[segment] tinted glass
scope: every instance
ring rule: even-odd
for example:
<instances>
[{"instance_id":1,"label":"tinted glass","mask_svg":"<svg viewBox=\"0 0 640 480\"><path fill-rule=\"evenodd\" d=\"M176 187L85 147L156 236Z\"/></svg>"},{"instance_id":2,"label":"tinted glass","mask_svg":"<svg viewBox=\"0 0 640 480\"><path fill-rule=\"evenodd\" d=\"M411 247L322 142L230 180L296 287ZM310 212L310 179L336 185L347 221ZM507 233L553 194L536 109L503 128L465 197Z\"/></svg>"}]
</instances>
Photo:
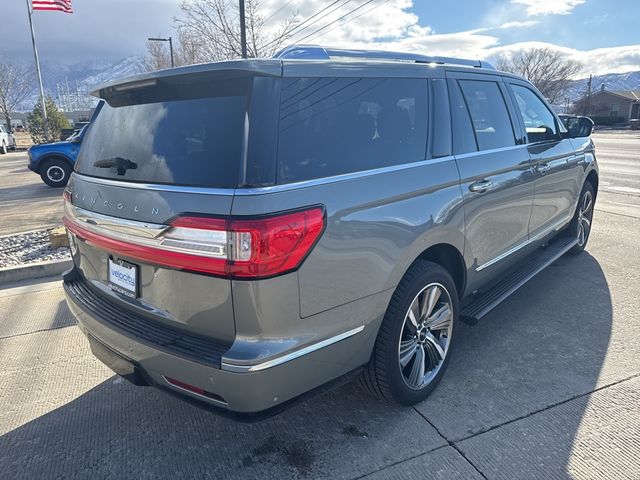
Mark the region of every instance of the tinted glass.
<instances>
[{"instance_id":1,"label":"tinted glass","mask_svg":"<svg viewBox=\"0 0 640 480\"><path fill-rule=\"evenodd\" d=\"M279 129L277 183L284 183L311 179L418 161L425 159L427 114L426 103L426 80L409 79L353 78L286 78L282 84Z\"/></svg>"},{"instance_id":2,"label":"tinted glass","mask_svg":"<svg viewBox=\"0 0 640 480\"><path fill-rule=\"evenodd\" d=\"M464 95L471 117L473 126L476 136L477 143L480 150L485 150L516 145L513 129L504 99L497 83L489 81L477 81L461 80L459 83Z\"/></svg>"},{"instance_id":3,"label":"tinted glass","mask_svg":"<svg viewBox=\"0 0 640 480\"><path fill-rule=\"evenodd\" d=\"M207 88L208 97L191 98L196 88L192 88L187 97L174 92L140 103L115 107L105 103L84 136L77 168L79 173L97 177L128 181L211 187L236 187L239 175L246 105L246 88L240 80L233 86L223 84Z\"/></svg>"},{"instance_id":4,"label":"tinted glass","mask_svg":"<svg viewBox=\"0 0 640 480\"><path fill-rule=\"evenodd\" d=\"M449 90L453 128L453 154L456 155L477 151L477 147L474 133L470 117L463 97L457 82L451 81L449 84Z\"/></svg>"},{"instance_id":5,"label":"tinted glass","mask_svg":"<svg viewBox=\"0 0 640 480\"><path fill-rule=\"evenodd\" d=\"M553 139L557 137L557 131L555 119L551 112L542 101L531 89L517 85L511 85L511 87L524 123L529 143L531 143Z\"/></svg>"}]
</instances>

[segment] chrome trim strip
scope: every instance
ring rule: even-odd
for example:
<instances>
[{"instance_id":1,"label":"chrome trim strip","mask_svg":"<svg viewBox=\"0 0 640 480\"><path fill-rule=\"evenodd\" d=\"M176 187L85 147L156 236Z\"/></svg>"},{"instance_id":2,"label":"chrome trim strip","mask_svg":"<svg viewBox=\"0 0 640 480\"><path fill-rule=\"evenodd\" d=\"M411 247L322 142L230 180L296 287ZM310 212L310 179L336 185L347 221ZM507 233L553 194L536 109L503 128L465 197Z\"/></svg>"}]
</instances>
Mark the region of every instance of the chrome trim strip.
<instances>
[{"instance_id":1,"label":"chrome trim strip","mask_svg":"<svg viewBox=\"0 0 640 480\"><path fill-rule=\"evenodd\" d=\"M526 148L526 145L514 145L510 146L502 147L492 149L476 151L456 155L455 158L458 159L462 159L475 156L481 155L501 152L519 149Z\"/></svg>"},{"instance_id":2,"label":"chrome trim strip","mask_svg":"<svg viewBox=\"0 0 640 480\"><path fill-rule=\"evenodd\" d=\"M501 254L489 261L477 267L476 270L478 272L493 265L503 259L507 257L528 245L540 239L554 231L556 231L569 221L571 220L571 216L556 223L546 230L540 232L534 236L523 242L519 244L507 251Z\"/></svg>"},{"instance_id":3,"label":"chrome trim strip","mask_svg":"<svg viewBox=\"0 0 640 480\"><path fill-rule=\"evenodd\" d=\"M221 364L221 370L237 373L249 373L264 370L293 360L333 344L357 334L364 330L364 324L353 329L343 333L297 350L271 360L261 363L250 365L237 365L226 362L223 356Z\"/></svg>"},{"instance_id":4,"label":"chrome trim strip","mask_svg":"<svg viewBox=\"0 0 640 480\"><path fill-rule=\"evenodd\" d=\"M139 237L152 238L156 238L170 227L167 225L135 221L101 214L68 204L67 207L69 209L68 213L77 221L82 224L93 227L93 229L101 229Z\"/></svg>"},{"instance_id":5,"label":"chrome trim strip","mask_svg":"<svg viewBox=\"0 0 640 480\"><path fill-rule=\"evenodd\" d=\"M342 181L399 171L415 168L431 164L435 164L455 160L454 156L443 157L430 159L404 164L391 166L351 173L338 175L303 181L265 187L235 189L235 195L256 195L280 192L334 183Z\"/></svg>"},{"instance_id":6,"label":"chrome trim strip","mask_svg":"<svg viewBox=\"0 0 640 480\"><path fill-rule=\"evenodd\" d=\"M415 168L431 164L435 164L455 160L453 155L444 157L422 160L410 163L385 167L357 172L283 184L263 187L247 188L215 188L197 187L129 182L85 176L74 172L72 176L84 181L101 185L165 192L172 192L208 195L259 195L286 191L333 183L337 182Z\"/></svg>"},{"instance_id":7,"label":"chrome trim strip","mask_svg":"<svg viewBox=\"0 0 640 480\"><path fill-rule=\"evenodd\" d=\"M222 195L229 196L234 194L235 189L231 188L225 189L221 189L198 187L191 187L171 185L143 183L130 182L86 176L74 172L71 177L76 177L80 180L99 185L105 185L124 188L164 192L171 192L186 193L206 195Z\"/></svg>"}]
</instances>

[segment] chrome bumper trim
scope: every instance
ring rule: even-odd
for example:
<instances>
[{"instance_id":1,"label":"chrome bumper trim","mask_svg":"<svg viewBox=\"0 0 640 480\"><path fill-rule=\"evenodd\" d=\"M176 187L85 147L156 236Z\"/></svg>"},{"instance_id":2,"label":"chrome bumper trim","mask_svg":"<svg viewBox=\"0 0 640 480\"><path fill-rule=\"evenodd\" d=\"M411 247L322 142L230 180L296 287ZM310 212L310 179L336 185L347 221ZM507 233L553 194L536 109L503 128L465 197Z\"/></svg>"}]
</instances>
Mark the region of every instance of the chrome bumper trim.
<instances>
[{"instance_id":1,"label":"chrome bumper trim","mask_svg":"<svg viewBox=\"0 0 640 480\"><path fill-rule=\"evenodd\" d=\"M238 365L230 363L223 358L221 364L221 370L236 373L250 373L259 371L283 364L323 348L355 335L364 330L364 324L351 330L308 346L268 361L256 364L248 365Z\"/></svg>"}]
</instances>

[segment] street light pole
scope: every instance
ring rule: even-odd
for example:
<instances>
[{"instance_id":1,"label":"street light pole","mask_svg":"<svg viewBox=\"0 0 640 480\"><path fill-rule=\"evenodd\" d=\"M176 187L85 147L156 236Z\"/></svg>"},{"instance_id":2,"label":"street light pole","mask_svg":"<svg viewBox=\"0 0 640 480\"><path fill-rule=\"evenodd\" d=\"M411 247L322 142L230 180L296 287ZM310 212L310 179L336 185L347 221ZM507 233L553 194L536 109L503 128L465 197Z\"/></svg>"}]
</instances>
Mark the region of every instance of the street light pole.
<instances>
[{"instance_id":1,"label":"street light pole","mask_svg":"<svg viewBox=\"0 0 640 480\"><path fill-rule=\"evenodd\" d=\"M169 40L170 51L171 63L171 67L174 68L174 55L172 41L172 37L170 36L168 40Z\"/></svg>"},{"instance_id":2,"label":"street light pole","mask_svg":"<svg viewBox=\"0 0 640 480\"><path fill-rule=\"evenodd\" d=\"M240 29L241 41L241 46L242 58L247 59L246 31L245 12L245 4L244 0L239 0Z\"/></svg>"},{"instance_id":3,"label":"street light pole","mask_svg":"<svg viewBox=\"0 0 640 480\"><path fill-rule=\"evenodd\" d=\"M169 42L170 50L171 67L173 68L174 66L174 55L172 43L172 37L164 38L160 38L150 37L149 36L148 41Z\"/></svg>"}]
</instances>

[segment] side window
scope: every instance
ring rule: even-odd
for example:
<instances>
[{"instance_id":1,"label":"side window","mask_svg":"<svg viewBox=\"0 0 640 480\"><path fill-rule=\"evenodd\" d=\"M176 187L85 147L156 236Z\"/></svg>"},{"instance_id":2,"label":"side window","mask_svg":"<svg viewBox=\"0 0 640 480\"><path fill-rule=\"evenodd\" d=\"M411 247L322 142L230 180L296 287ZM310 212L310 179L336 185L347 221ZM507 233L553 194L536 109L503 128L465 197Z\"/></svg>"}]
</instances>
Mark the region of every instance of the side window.
<instances>
[{"instance_id":1,"label":"side window","mask_svg":"<svg viewBox=\"0 0 640 480\"><path fill-rule=\"evenodd\" d=\"M503 96L497 83L490 81L460 80L459 82L470 113L479 150L485 150L516 145L513 129Z\"/></svg>"},{"instance_id":2,"label":"side window","mask_svg":"<svg viewBox=\"0 0 640 480\"><path fill-rule=\"evenodd\" d=\"M449 86L449 90L451 109L453 128L453 154L458 155L477 151L477 146L474 132L468 110L458 84L456 81L450 81Z\"/></svg>"},{"instance_id":3,"label":"side window","mask_svg":"<svg viewBox=\"0 0 640 480\"><path fill-rule=\"evenodd\" d=\"M528 143L533 143L548 140L556 139L558 134L554 115L534 92L529 88L518 85L510 84L524 123L528 139Z\"/></svg>"},{"instance_id":4,"label":"side window","mask_svg":"<svg viewBox=\"0 0 640 480\"><path fill-rule=\"evenodd\" d=\"M277 183L287 183L419 161L425 158L427 130L427 86L425 79L345 78L284 78L282 84L279 125L277 176Z\"/></svg>"}]
</instances>

